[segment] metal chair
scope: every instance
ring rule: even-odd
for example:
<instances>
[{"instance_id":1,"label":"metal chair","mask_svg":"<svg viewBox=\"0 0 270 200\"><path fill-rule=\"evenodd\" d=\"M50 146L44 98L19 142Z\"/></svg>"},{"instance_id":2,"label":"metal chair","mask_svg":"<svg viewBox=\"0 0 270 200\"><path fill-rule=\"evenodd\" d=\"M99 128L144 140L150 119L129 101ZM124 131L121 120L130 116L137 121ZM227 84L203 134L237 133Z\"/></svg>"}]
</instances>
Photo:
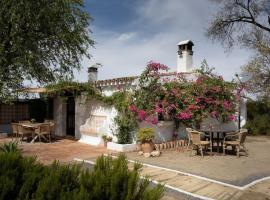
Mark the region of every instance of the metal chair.
<instances>
[{"instance_id":1,"label":"metal chair","mask_svg":"<svg viewBox=\"0 0 270 200\"><path fill-rule=\"evenodd\" d=\"M230 146L234 149L235 147L237 152L237 157L240 157L240 151L243 150L244 150L245 153L247 157L248 156L248 152L245 146L245 142L248 131L247 129L240 129L240 131L235 133L236 134L231 133L231 134L224 137L223 146L223 155L225 155L226 151L228 146Z\"/></svg>"}]
</instances>

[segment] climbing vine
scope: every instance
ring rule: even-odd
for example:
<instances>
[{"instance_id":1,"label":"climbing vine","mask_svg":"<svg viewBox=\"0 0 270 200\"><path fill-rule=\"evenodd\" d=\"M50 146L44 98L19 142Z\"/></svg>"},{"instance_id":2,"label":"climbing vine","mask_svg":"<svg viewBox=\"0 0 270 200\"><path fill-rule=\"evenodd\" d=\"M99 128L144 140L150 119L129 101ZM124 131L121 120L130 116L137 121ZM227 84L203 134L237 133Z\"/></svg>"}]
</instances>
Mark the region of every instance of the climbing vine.
<instances>
[{"instance_id":1,"label":"climbing vine","mask_svg":"<svg viewBox=\"0 0 270 200\"><path fill-rule=\"evenodd\" d=\"M114 121L117 126L115 134L118 140L118 143L123 144L130 143L132 142L131 133L138 127L137 120L134 113L129 110L128 108L131 102L131 93L125 90L115 92L110 96L106 96L102 94L101 90L94 86L89 83L83 83L68 81L62 81L46 86L46 91L47 95L56 95L64 98L68 96L79 97L77 96L85 95L87 98L87 100L96 100L102 103L107 106L114 106L118 113L118 115L114 117Z\"/></svg>"}]
</instances>

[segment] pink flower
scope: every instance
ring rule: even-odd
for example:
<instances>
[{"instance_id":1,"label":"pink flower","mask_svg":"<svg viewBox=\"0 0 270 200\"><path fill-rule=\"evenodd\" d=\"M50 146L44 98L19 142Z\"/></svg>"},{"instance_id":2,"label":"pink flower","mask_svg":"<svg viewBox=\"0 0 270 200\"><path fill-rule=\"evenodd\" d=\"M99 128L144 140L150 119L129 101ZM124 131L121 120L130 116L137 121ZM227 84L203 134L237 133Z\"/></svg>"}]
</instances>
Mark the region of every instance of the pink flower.
<instances>
[{"instance_id":1,"label":"pink flower","mask_svg":"<svg viewBox=\"0 0 270 200\"><path fill-rule=\"evenodd\" d=\"M169 68L169 67L163 64L158 63L153 61L150 61L147 65L148 69L152 71L156 71L156 72L160 70L166 70L166 72Z\"/></svg>"},{"instance_id":2,"label":"pink flower","mask_svg":"<svg viewBox=\"0 0 270 200\"><path fill-rule=\"evenodd\" d=\"M229 115L228 118L229 121L233 121L237 118L233 115Z\"/></svg>"},{"instance_id":3,"label":"pink flower","mask_svg":"<svg viewBox=\"0 0 270 200\"><path fill-rule=\"evenodd\" d=\"M155 112L160 113L164 112L163 111L163 108L159 107L156 107Z\"/></svg>"},{"instance_id":4,"label":"pink flower","mask_svg":"<svg viewBox=\"0 0 270 200\"><path fill-rule=\"evenodd\" d=\"M157 117L153 116L149 117L148 117L144 120L148 123L150 123L155 125L159 122L158 121Z\"/></svg>"},{"instance_id":5,"label":"pink flower","mask_svg":"<svg viewBox=\"0 0 270 200\"><path fill-rule=\"evenodd\" d=\"M226 100L223 102L224 109L225 108L227 111L230 107L230 102Z\"/></svg>"},{"instance_id":6,"label":"pink flower","mask_svg":"<svg viewBox=\"0 0 270 200\"><path fill-rule=\"evenodd\" d=\"M135 105L131 105L130 104L129 109L131 112L135 112L136 114L137 110L137 109Z\"/></svg>"},{"instance_id":7,"label":"pink flower","mask_svg":"<svg viewBox=\"0 0 270 200\"><path fill-rule=\"evenodd\" d=\"M139 110L138 112L138 116L139 120L143 121L144 119L145 121L146 116L146 112L143 110Z\"/></svg>"},{"instance_id":8,"label":"pink flower","mask_svg":"<svg viewBox=\"0 0 270 200\"><path fill-rule=\"evenodd\" d=\"M196 110L198 108L196 106L192 104L193 105L189 105L188 109L192 110Z\"/></svg>"},{"instance_id":9,"label":"pink flower","mask_svg":"<svg viewBox=\"0 0 270 200\"><path fill-rule=\"evenodd\" d=\"M183 112L178 114L177 113L176 118L180 119L185 120L191 119L192 115L191 113L187 112Z\"/></svg>"}]
</instances>

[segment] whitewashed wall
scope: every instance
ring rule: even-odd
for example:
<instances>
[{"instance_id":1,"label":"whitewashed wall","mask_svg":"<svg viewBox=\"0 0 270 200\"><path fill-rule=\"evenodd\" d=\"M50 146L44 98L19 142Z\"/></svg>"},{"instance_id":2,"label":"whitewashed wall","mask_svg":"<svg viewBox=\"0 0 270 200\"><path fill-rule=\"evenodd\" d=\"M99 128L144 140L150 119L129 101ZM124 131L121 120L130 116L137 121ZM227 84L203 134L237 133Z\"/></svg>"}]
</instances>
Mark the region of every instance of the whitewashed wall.
<instances>
[{"instance_id":1,"label":"whitewashed wall","mask_svg":"<svg viewBox=\"0 0 270 200\"><path fill-rule=\"evenodd\" d=\"M113 137L114 137L113 134L115 127L113 124L113 120L117 113L116 109L113 107L104 105L103 103L93 100L89 101L85 96L80 96L82 97L77 98L75 102L75 108L76 106L75 115L75 137L76 139L80 139L81 142L87 143L95 145L99 145L102 141L101 140L101 136L103 135L107 135ZM90 120L95 116L101 117L105 116L106 118L102 123L100 127L99 129L98 127L96 134L89 134L88 130L91 130L93 125Z\"/></svg>"}]
</instances>

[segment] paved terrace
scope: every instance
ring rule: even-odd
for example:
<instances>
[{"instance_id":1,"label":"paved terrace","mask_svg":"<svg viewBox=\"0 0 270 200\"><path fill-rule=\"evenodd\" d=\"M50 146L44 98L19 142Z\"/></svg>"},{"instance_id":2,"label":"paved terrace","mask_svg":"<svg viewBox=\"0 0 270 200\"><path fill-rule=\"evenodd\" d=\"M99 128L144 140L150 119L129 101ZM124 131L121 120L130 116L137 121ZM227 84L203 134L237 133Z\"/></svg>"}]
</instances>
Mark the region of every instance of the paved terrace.
<instances>
[{"instance_id":1,"label":"paved terrace","mask_svg":"<svg viewBox=\"0 0 270 200\"><path fill-rule=\"evenodd\" d=\"M262 181L254 182L250 185L246 184L257 178L262 178L264 174L269 176L270 162L270 156L268 156L270 149L270 142L269 138L257 137L248 139L249 157L242 157L239 159L234 156L205 156L203 159L198 156L190 156L181 152L173 151L164 151L161 157L157 158L144 158L139 156L134 152L127 154L129 160L139 160L145 164L141 172L141 176L149 176L151 180L165 184L167 189L165 195L164 200L182 199L234 199L253 200L255 199L270 200L270 179L266 179ZM67 163L74 162L74 158L78 158L92 164L94 163L97 157L104 153L118 155L108 151L103 147L97 147L79 143L75 140L63 139L50 143L37 143L33 144L25 143L19 144L19 148L21 148L24 155L35 155L39 161L45 164L51 164L55 159L63 163ZM0 139L0 143L10 141L10 139ZM213 167L219 167L219 170L213 170ZM234 174L238 174L236 178ZM178 195L180 191L182 195ZM252 176L245 176L248 174Z\"/></svg>"}]
</instances>

